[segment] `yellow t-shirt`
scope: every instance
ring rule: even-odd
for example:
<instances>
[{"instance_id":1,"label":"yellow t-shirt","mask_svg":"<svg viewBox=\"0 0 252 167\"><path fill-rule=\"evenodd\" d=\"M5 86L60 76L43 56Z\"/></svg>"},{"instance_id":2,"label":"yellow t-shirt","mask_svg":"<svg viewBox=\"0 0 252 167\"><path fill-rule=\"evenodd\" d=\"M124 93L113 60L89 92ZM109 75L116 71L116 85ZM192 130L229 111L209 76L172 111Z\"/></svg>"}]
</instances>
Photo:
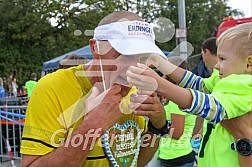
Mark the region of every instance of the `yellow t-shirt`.
<instances>
[{"instance_id":1,"label":"yellow t-shirt","mask_svg":"<svg viewBox=\"0 0 252 167\"><path fill-rule=\"evenodd\" d=\"M33 95L29 102L26 113L26 119L22 139L21 153L29 155L44 155L56 149L78 126L81 122L85 114L85 103L83 103L88 96L92 87L91 83L86 76L76 76L74 72L79 71L84 72L83 64L79 66L70 68L69 69L59 70L40 79L34 90ZM82 165L82 167L93 166L97 167L102 166L109 166L109 161L106 157L103 148L98 145L98 142L96 142L93 150L89 151L88 157ZM132 116L132 114L125 114L117 123L122 124L128 120L132 120L138 124L141 129L145 129L143 132L147 129L144 117L140 116ZM123 100L124 108L127 108L127 104L129 104L129 96L126 96Z\"/></svg>"}]
</instances>

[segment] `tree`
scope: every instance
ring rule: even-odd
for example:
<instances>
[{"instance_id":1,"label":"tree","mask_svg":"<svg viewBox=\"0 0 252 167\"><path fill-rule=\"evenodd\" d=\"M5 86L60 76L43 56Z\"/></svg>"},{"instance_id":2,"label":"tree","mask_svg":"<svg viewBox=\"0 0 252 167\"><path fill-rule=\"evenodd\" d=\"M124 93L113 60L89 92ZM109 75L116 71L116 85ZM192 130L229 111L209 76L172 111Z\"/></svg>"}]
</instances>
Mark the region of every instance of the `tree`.
<instances>
[{"instance_id":1,"label":"tree","mask_svg":"<svg viewBox=\"0 0 252 167\"><path fill-rule=\"evenodd\" d=\"M157 18L164 17L170 19L178 28L178 4L177 0L150 0L146 1L142 0L24 0L1 0L0 3L0 47L0 76L7 76L14 73L20 86L29 78L31 72L35 72L39 75L41 72L43 62L60 55L88 44L89 40L92 36L84 36L84 30L93 30L104 16L114 11L126 10L135 12L149 22L154 22ZM234 14L239 16L243 14L239 11L228 7L225 0L186 0L186 16L188 31L188 40L194 47L195 53L199 53L201 42L212 34L213 29L219 25L225 15ZM161 49L172 50L176 45L176 40L174 36L169 42L161 43L157 42ZM74 35L75 30L79 30L83 33L79 35Z\"/></svg>"}]
</instances>

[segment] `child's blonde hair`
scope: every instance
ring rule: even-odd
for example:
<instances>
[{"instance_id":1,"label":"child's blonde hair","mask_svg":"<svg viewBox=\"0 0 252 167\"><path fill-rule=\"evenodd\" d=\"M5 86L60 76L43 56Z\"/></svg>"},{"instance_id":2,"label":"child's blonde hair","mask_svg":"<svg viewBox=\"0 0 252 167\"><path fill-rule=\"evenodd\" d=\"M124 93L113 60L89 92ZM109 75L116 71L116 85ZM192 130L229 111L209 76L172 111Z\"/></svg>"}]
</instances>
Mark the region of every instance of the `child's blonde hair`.
<instances>
[{"instance_id":1,"label":"child's blonde hair","mask_svg":"<svg viewBox=\"0 0 252 167\"><path fill-rule=\"evenodd\" d=\"M230 49L234 49L235 53L236 56L240 56L238 57L243 59L247 58L250 55L252 55L252 22L248 23L244 23L237 26L231 28L222 33L217 39L217 43L216 41L217 46L221 45L224 42L229 42Z\"/></svg>"}]
</instances>

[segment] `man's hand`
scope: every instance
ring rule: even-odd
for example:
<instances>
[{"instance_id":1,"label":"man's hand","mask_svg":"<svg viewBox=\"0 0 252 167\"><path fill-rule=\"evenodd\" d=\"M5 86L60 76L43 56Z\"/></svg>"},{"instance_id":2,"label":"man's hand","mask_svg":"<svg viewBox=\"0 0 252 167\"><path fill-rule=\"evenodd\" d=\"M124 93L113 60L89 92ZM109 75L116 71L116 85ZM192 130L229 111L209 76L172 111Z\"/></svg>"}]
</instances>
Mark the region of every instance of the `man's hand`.
<instances>
[{"instance_id":1,"label":"man's hand","mask_svg":"<svg viewBox=\"0 0 252 167\"><path fill-rule=\"evenodd\" d=\"M166 116L163 105L161 103L156 93L145 91L138 91L137 94L131 94L131 100L132 104L128 105L130 106L128 107L134 110L134 114L149 117L150 120L155 128L160 129L166 124ZM152 133L152 132L149 131L145 134L148 136L152 136L146 141L143 135L142 142L146 145L148 146L145 147L141 147L140 154L139 152L138 166L144 166L151 160L155 153L158 148L161 136Z\"/></svg>"},{"instance_id":2,"label":"man's hand","mask_svg":"<svg viewBox=\"0 0 252 167\"><path fill-rule=\"evenodd\" d=\"M97 128L102 128L104 132L105 131L116 123L123 115L123 114L120 110L120 105L121 97L122 97L120 93L122 88L118 85L114 85L109 89L100 94L99 93L97 88L93 88L93 92L88 100L88 104L87 104L89 112L86 116L85 115L84 122L88 121L85 119L90 119L93 125Z\"/></svg>"},{"instance_id":3,"label":"man's hand","mask_svg":"<svg viewBox=\"0 0 252 167\"><path fill-rule=\"evenodd\" d=\"M252 110L244 115L231 119L227 120L221 122L221 126L222 126L229 131L229 132L235 139L236 140L240 138L247 138L251 140L252 142Z\"/></svg>"},{"instance_id":4,"label":"man's hand","mask_svg":"<svg viewBox=\"0 0 252 167\"><path fill-rule=\"evenodd\" d=\"M244 115L228 120L222 121L221 124L225 129L227 129L230 134L234 137L235 141L237 141L237 139L244 138L246 138L252 141L252 110ZM250 167L252 163L252 155L248 156L242 156L238 154L239 159L240 167Z\"/></svg>"},{"instance_id":5,"label":"man's hand","mask_svg":"<svg viewBox=\"0 0 252 167\"><path fill-rule=\"evenodd\" d=\"M129 106L129 108L134 110L134 114L143 116L147 116L150 120L155 128L159 129L163 127L166 123L166 116L164 108L159 99L156 93L144 91L138 91L137 94L131 94L131 99L130 99L132 103Z\"/></svg>"}]
</instances>

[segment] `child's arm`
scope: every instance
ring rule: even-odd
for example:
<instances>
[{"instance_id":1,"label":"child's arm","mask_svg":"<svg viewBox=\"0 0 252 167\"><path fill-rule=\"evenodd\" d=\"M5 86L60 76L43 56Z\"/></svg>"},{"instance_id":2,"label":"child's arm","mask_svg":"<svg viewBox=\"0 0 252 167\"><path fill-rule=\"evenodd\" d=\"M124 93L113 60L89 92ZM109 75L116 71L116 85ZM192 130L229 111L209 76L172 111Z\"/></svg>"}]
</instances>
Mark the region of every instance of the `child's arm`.
<instances>
[{"instance_id":1,"label":"child's arm","mask_svg":"<svg viewBox=\"0 0 252 167\"><path fill-rule=\"evenodd\" d=\"M198 76L191 72L187 70L186 70L184 75L180 82L177 84L181 87L186 88L190 88L194 90L198 90L205 93L210 94L211 92L207 89L205 85L204 80L202 77Z\"/></svg>"},{"instance_id":2,"label":"child's arm","mask_svg":"<svg viewBox=\"0 0 252 167\"><path fill-rule=\"evenodd\" d=\"M212 96L199 91L186 89L180 87L171 83L163 78L158 76L154 71L150 69L146 69L145 66L139 66L144 68L135 67L131 67L127 72L127 80L130 84L135 85L138 89L143 90L148 90L155 91L159 94L164 96L168 99L176 103L179 107L185 109L182 111L196 115L200 116L205 119L209 120L211 122L217 123L225 119L227 115L224 109L218 101Z\"/></svg>"},{"instance_id":3,"label":"child's arm","mask_svg":"<svg viewBox=\"0 0 252 167\"><path fill-rule=\"evenodd\" d=\"M179 83L182 79L184 76L186 70L175 65L171 63L167 60L165 60L159 56L154 55L149 58L146 64L149 66L154 66L159 70L165 75L168 75L174 82Z\"/></svg>"},{"instance_id":4,"label":"child's arm","mask_svg":"<svg viewBox=\"0 0 252 167\"><path fill-rule=\"evenodd\" d=\"M195 90L199 90L206 93L210 93L206 88L202 77L198 76L191 72L182 68L181 68L158 56L153 56L148 60L147 65L153 65L165 75L166 75L169 77L180 86L186 88L190 88Z\"/></svg>"}]
</instances>

